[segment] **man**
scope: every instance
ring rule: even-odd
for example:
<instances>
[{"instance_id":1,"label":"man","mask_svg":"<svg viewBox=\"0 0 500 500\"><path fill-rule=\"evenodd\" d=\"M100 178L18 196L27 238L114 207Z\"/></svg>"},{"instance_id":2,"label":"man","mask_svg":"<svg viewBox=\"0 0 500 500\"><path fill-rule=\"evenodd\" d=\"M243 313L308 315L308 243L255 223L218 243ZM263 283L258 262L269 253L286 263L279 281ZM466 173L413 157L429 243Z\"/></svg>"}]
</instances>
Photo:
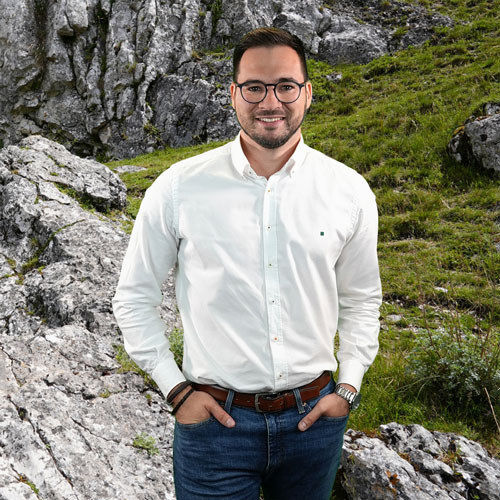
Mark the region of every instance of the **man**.
<instances>
[{"instance_id":1,"label":"man","mask_svg":"<svg viewBox=\"0 0 500 500\"><path fill-rule=\"evenodd\" d=\"M234 142L172 166L148 189L135 224L113 304L129 355L154 378L176 412L174 447L174 478L178 500L216 499L257 500L261 486L267 499L329 499L340 457L343 435L350 408L356 407L363 375L375 357L378 347L378 318L381 294L376 252L377 218L375 199L364 179L347 167L304 145L300 130L312 98L303 45L298 38L280 29L261 28L248 33L234 49L234 72L230 98L242 130ZM176 295L184 329L184 355L182 372L176 367L156 308L161 302L160 286L176 263ZM334 353L334 337L339 330L338 384L329 376L338 366Z\"/></svg>"}]
</instances>

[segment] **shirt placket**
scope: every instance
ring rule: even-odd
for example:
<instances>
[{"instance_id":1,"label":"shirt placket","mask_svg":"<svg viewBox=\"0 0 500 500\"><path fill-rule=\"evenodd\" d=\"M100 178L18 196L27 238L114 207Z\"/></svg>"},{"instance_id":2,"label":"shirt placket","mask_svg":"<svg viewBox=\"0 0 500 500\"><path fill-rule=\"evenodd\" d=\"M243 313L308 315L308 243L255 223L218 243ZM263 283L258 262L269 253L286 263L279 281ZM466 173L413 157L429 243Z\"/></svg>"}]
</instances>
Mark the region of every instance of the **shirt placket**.
<instances>
[{"instance_id":1,"label":"shirt placket","mask_svg":"<svg viewBox=\"0 0 500 500\"><path fill-rule=\"evenodd\" d=\"M279 272L277 238L277 212L278 194L277 187L279 178L276 174L270 178L266 184L263 208L263 242L264 274L269 341L272 355L274 374L274 382L275 390L281 390L287 388L288 374L288 366L284 350L284 343L281 316L281 302L279 282Z\"/></svg>"}]
</instances>

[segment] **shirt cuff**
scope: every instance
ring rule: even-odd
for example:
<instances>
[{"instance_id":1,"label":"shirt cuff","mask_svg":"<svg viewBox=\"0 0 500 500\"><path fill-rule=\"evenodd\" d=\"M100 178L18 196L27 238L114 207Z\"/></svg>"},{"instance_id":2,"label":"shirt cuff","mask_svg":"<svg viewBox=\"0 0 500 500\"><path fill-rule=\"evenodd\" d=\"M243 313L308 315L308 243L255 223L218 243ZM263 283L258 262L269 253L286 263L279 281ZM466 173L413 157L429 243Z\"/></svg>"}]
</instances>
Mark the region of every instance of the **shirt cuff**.
<instances>
[{"instance_id":1,"label":"shirt cuff","mask_svg":"<svg viewBox=\"0 0 500 500\"><path fill-rule=\"evenodd\" d=\"M342 383L351 385L355 387L359 393L361 387L362 381L365 371L365 367L358 361L354 359L350 359L340 363L339 368L337 384Z\"/></svg>"},{"instance_id":2,"label":"shirt cuff","mask_svg":"<svg viewBox=\"0 0 500 500\"><path fill-rule=\"evenodd\" d=\"M174 387L180 383L185 381L186 379L181 371L173 359L169 359L156 367L151 374L152 378L156 383L166 399L168 395Z\"/></svg>"}]
</instances>

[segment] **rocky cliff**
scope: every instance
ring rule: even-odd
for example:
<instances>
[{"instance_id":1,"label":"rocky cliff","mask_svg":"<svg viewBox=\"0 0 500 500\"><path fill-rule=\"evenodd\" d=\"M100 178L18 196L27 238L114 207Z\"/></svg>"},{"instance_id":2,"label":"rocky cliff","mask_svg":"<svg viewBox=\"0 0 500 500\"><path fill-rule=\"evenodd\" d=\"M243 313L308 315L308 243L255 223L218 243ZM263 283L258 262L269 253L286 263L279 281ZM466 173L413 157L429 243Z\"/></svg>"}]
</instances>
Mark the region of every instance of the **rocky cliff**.
<instances>
[{"instance_id":1,"label":"rocky cliff","mask_svg":"<svg viewBox=\"0 0 500 500\"><path fill-rule=\"evenodd\" d=\"M172 421L163 409L163 399L146 384L142 377L133 373L122 373L123 347L111 310L111 303L128 237L121 227L121 209L125 202L125 188L118 177L101 164L73 156L64 147L40 137L31 137L0 152L0 500L38 499L172 499L171 448ZM176 322L175 307L166 301L162 314L171 328Z\"/></svg>"},{"instance_id":2,"label":"rocky cliff","mask_svg":"<svg viewBox=\"0 0 500 500\"><path fill-rule=\"evenodd\" d=\"M128 222L121 210L125 203L125 187L114 173L95 161L78 158L58 144L36 135L0 151L0 500L173 500L172 457L173 418L167 413L162 395L142 376L134 372L124 356L122 340L112 314L111 303L129 236L121 227ZM500 461L493 458L478 444L453 434L432 433L419 426L383 425L375 437L349 430L346 435L340 477L350 500L383 500L397 498L412 500L463 500L467 499L500 500ZM172 284L168 280L161 312L169 331L179 325Z\"/></svg>"},{"instance_id":3,"label":"rocky cliff","mask_svg":"<svg viewBox=\"0 0 500 500\"><path fill-rule=\"evenodd\" d=\"M291 30L303 38L310 56L335 64L341 62L366 62L383 54L421 43L431 35L435 26L452 24L448 18L429 13L417 6L394 0L333 0L265 1L245 0L18 0L0 0L2 19L0 26L0 139L4 145L16 143L25 136L37 133L56 140L82 156L104 154L114 157L133 156L163 145L179 146L201 141L222 139L235 134L236 124L230 105L227 89L230 82L230 48L246 31L259 26L276 26Z\"/></svg>"}]
</instances>

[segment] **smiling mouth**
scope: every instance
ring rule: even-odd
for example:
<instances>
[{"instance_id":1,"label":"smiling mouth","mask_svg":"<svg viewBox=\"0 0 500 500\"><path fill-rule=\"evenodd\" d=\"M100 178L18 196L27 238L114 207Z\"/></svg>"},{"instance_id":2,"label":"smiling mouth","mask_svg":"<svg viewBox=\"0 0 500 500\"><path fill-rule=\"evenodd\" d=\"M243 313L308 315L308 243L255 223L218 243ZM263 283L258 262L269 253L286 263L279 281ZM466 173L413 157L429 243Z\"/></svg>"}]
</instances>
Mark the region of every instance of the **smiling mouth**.
<instances>
[{"instance_id":1,"label":"smiling mouth","mask_svg":"<svg viewBox=\"0 0 500 500\"><path fill-rule=\"evenodd\" d=\"M277 117L271 118L257 117L257 120L262 121L266 123L271 123L281 121L285 119L284 117Z\"/></svg>"}]
</instances>

